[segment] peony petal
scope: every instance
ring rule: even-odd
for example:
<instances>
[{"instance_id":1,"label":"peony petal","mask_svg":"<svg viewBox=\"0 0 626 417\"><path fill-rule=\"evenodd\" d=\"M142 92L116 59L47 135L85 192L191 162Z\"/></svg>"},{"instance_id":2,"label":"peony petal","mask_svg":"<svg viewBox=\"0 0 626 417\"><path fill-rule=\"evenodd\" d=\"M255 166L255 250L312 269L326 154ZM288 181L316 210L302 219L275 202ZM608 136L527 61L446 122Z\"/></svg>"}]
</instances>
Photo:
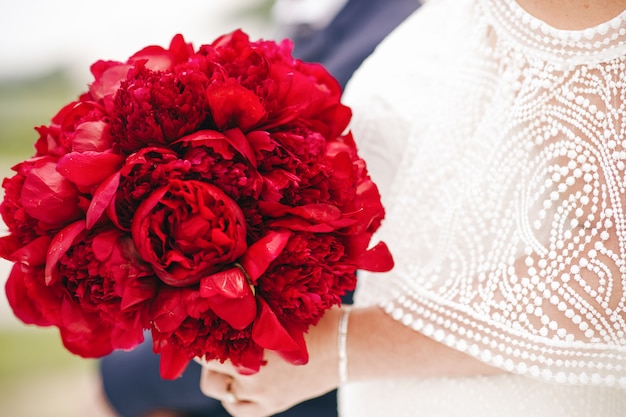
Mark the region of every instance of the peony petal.
<instances>
[{"instance_id":1,"label":"peony petal","mask_svg":"<svg viewBox=\"0 0 626 417\"><path fill-rule=\"evenodd\" d=\"M247 327L255 318L257 309L254 295L241 268L236 267L225 271L222 271L202 279L200 286L200 296L206 297L212 310L221 318L227 322L235 329L241 330Z\"/></svg>"},{"instance_id":2,"label":"peony petal","mask_svg":"<svg viewBox=\"0 0 626 417\"><path fill-rule=\"evenodd\" d=\"M180 377L187 367L192 358L190 358L186 352L178 349L164 341L162 341L159 349L160 355L160 374L163 379L170 380L174 380Z\"/></svg>"},{"instance_id":3,"label":"peony petal","mask_svg":"<svg viewBox=\"0 0 626 417\"><path fill-rule=\"evenodd\" d=\"M242 330L249 326L256 317L257 305L255 298L250 291L250 294L241 298L234 299L218 295L207 298L210 307L216 315L228 323L233 329Z\"/></svg>"},{"instance_id":4,"label":"peony petal","mask_svg":"<svg viewBox=\"0 0 626 417\"><path fill-rule=\"evenodd\" d=\"M12 309L16 317L26 324L33 324L39 326L49 326L53 324L43 312L39 303L32 296L29 291L27 281L36 281L37 277L32 275L26 268L22 268L21 264L15 264L12 269L5 285L5 292L8 302ZM43 287L43 283L38 284Z\"/></svg>"},{"instance_id":5,"label":"peony petal","mask_svg":"<svg viewBox=\"0 0 626 417\"><path fill-rule=\"evenodd\" d=\"M279 202L283 196L281 190L285 187L283 187L278 183L274 182L272 178L267 176L263 176L263 184L262 197L261 201L274 202Z\"/></svg>"},{"instance_id":6,"label":"peony petal","mask_svg":"<svg viewBox=\"0 0 626 417\"><path fill-rule=\"evenodd\" d=\"M89 151L102 152L111 148L111 139L107 132L108 123L99 119L98 121L89 121L81 123L80 125L76 127L74 136L72 142L72 151L77 152L85 152Z\"/></svg>"},{"instance_id":7,"label":"peony petal","mask_svg":"<svg viewBox=\"0 0 626 417\"><path fill-rule=\"evenodd\" d=\"M355 259L361 256L367 249L370 243L372 237L372 233L361 233L357 234L351 235L346 239L346 244L347 252L351 259Z\"/></svg>"},{"instance_id":8,"label":"peony petal","mask_svg":"<svg viewBox=\"0 0 626 417\"><path fill-rule=\"evenodd\" d=\"M260 368L263 363L263 349L257 346L255 350L254 345L249 349L243 351L238 359L237 363L233 363L238 373L242 375L253 375L259 372Z\"/></svg>"},{"instance_id":9,"label":"peony petal","mask_svg":"<svg viewBox=\"0 0 626 417\"><path fill-rule=\"evenodd\" d=\"M242 270L238 266L230 269L218 272L202 279L200 283L200 295L203 297L212 297L218 295L223 297L232 299L241 298L251 294L251 289Z\"/></svg>"},{"instance_id":10,"label":"peony petal","mask_svg":"<svg viewBox=\"0 0 626 417\"><path fill-rule=\"evenodd\" d=\"M153 325L155 329L162 333L172 332L176 330L188 317L185 301L186 290L177 289L166 287L161 289L153 303L154 318L153 319Z\"/></svg>"},{"instance_id":11,"label":"peony petal","mask_svg":"<svg viewBox=\"0 0 626 417\"><path fill-rule=\"evenodd\" d=\"M363 228L352 231L355 232L368 231L372 233L378 228L384 217L385 211L382 205L381 198L377 186L370 180L364 180L357 188L357 198L356 203L359 208L356 217Z\"/></svg>"},{"instance_id":12,"label":"peony petal","mask_svg":"<svg viewBox=\"0 0 626 417\"><path fill-rule=\"evenodd\" d=\"M229 145L233 147L238 153L244 157L256 168L257 164L255 153L245 135L238 129L231 129L224 133L212 130L201 130L183 137L172 143L180 143L193 146L203 145L211 148L215 151L228 159L232 158L232 151L227 154L221 148Z\"/></svg>"},{"instance_id":13,"label":"peony petal","mask_svg":"<svg viewBox=\"0 0 626 417\"><path fill-rule=\"evenodd\" d=\"M228 138L228 142L256 168L257 166L257 160L254 152L248 139L239 128L233 128L225 132L226 137Z\"/></svg>"},{"instance_id":14,"label":"peony petal","mask_svg":"<svg viewBox=\"0 0 626 417\"><path fill-rule=\"evenodd\" d=\"M246 136L247 140L257 155L261 155L261 152L264 151L271 152L277 145L272 141L270 133L266 131L253 131L247 133Z\"/></svg>"},{"instance_id":15,"label":"peony petal","mask_svg":"<svg viewBox=\"0 0 626 417\"><path fill-rule=\"evenodd\" d=\"M49 159L42 159L35 162L35 166L27 173L19 200L27 214L42 222L57 226L63 226L79 218L82 212L79 207L78 191L73 183L66 179L56 171L56 165L54 161Z\"/></svg>"},{"instance_id":16,"label":"peony petal","mask_svg":"<svg viewBox=\"0 0 626 417\"><path fill-rule=\"evenodd\" d=\"M102 182L95 191L86 213L87 229L91 229L95 225L109 205L111 205L118 188L120 181L120 173L118 171Z\"/></svg>"},{"instance_id":17,"label":"peony petal","mask_svg":"<svg viewBox=\"0 0 626 417\"><path fill-rule=\"evenodd\" d=\"M98 101L115 94L119 88L122 81L126 79L128 72L132 67L132 65L118 64L110 67L104 70L89 87L89 91L93 98Z\"/></svg>"},{"instance_id":18,"label":"peony petal","mask_svg":"<svg viewBox=\"0 0 626 417\"><path fill-rule=\"evenodd\" d=\"M178 144L180 143L192 145L205 145L210 146L210 143L214 141L226 141L228 138L224 134L220 132L215 130L206 129L204 130L200 130L184 136L172 143L173 144Z\"/></svg>"},{"instance_id":19,"label":"peony petal","mask_svg":"<svg viewBox=\"0 0 626 417\"><path fill-rule=\"evenodd\" d=\"M190 56L194 54L194 49L192 44L185 41L184 37L180 34L176 34L172 39L169 46L169 50L173 57L175 63L180 63L184 62L188 60Z\"/></svg>"},{"instance_id":20,"label":"peony petal","mask_svg":"<svg viewBox=\"0 0 626 417\"><path fill-rule=\"evenodd\" d=\"M169 191L168 187L161 187L149 195L141 204L135 213L131 226L131 233L136 247L144 260L159 258L154 252L150 244L151 243L149 233L150 222L152 218L151 214L154 207L158 205L165 194ZM164 271L159 271L163 273Z\"/></svg>"},{"instance_id":21,"label":"peony petal","mask_svg":"<svg viewBox=\"0 0 626 417\"><path fill-rule=\"evenodd\" d=\"M154 45L146 47L139 51L129 58L128 62L132 64L142 61L146 61L145 67L153 71L167 71L171 70L174 63L174 58L169 50L167 50L160 46Z\"/></svg>"},{"instance_id":22,"label":"peony petal","mask_svg":"<svg viewBox=\"0 0 626 417\"><path fill-rule=\"evenodd\" d=\"M115 229L101 231L93 237L91 245L92 252L95 258L100 262L104 262L110 258L116 248L117 242L121 235L119 231Z\"/></svg>"},{"instance_id":23,"label":"peony petal","mask_svg":"<svg viewBox=\"0 0 626 417\"><path fill-rule=\"evenodd\" d=\"M227 79L223 81L216 81L207 88L206 95L211 114L215 123L219 130L221 130L237 127L244 131L248 131L266 115L265 108L256 94L243 86L236 80L232 79Z\"/></svg>"},{"instance_id":24,"label":"peony petal","mask_svg":"<svg viewBox=\"0 0 626 417\"><path fill-rule=\"evenodd\" d=\"M263 173L264 187L262 195L263 197L262 201L275 202L279 202L283 197L283 190L293 184L300 182L300 179L292 173L285 170L274 168L272 171Z\"/></svg>"},{"instance_id":25,"label":"peony petal","mask_svg":"<svg viewBox=\"0 0 626 417\"><path fill-rule=\"evenodd\" d=\"M314 233L329 233L334 232L337 228L336 226L324 223L312 223L304 219L297 217L287 217L276 220L268 221L268 226L275 228L284 228L292 231L296 231Z\"/></svg>"},{"instance_id":26,"label":"peony petal","mask_svg":"<svg viewBox=\"0 0 626 417\"><path fill-rule=\"evenodd\" d=\"M151 300L154 296L156 292L156 282L148 277L144 279L139 279L134 281L133 285L124 285L123 290L122 299L120 305L120 309L123 311L127 310L145 301Z\"/></svg>"},{"instance_id":27,"label":"peony petal","mask_svg":"<svg viewBox=\"0 0 626 417\"><path fill-rule=\"evenodd\" d=\"M57 263L61 258L70 248L81 233L83 233L86 229L85 221L80 220L69 225L57 233L52 240L49 247L46 260L45 273L45 279L46 285L51 285L56 281L57 277L54 273Z\"/></svg>"},{"instance_id":28,"label":"peony petal","mask_svg":"<svg viewBox=\"0 0 626 417\"><path fill-rule=\"evenodd\" d=\"M304 337L304 333L288 326L285 326L288 330L291 336L298 346L298 348L293 350L284 350L277 352L281 357L288 362L294 365L303 365L308 363L309 356Z\"/></svg>"},{"instance_id":29,"label":"peony petal","mask_svg":"<svg viewBox=\"0 0 626 417\"><path fill-rule=\"evenodd\" d=\"M286 230L280 231L270 231L264 236L248 248L241 260L241 264L244 269L254 284L256 284L256 280L266 271L270 263L279 256L286 245L292 233Z\"/></svg>"},{"instance_id":30,"label":"peony petal","mask_svg":"<svg viewBox=\"0 0 626 417\"><path fill-rule=\"evenodd\" d=\"M110 328L101 325L99 314L89 314L69 297L64 297L61 302L61 307L62 311L61 316L63 322L59 327L64 347L71 352L77 355L87 358L96 358L104 356L112 352L114 348L111 343L110 338Z\"/></svg>"},{"instance_id":31,"label":"peony petal","mask_svg":"<svg viewBox=\"0 0 626 417\"><path fill-rule=\"evenodd\" d=\"M282 217L289 214L301 217L319 223L329 223L340 219L342 214L341 210L334 205L328 204L314 204L292 207L277 203L259 201L259 208L263 214L272 217Z\"/></svg>"},{"instance_id":32,"label":"peony petal","mask_svg":"<svg viewBox=\"0 0 626 417\"><path fill-rule=\"evenodd\" d=\"M13 235L6 236L0 237L0 257L13 262L17 262L13 254L21 248L22 246L21 242Z\"/></svg>"},{"instance_id":33,"label":"peony petal","mask_svg":"<svg viewBox=\"0 0 626 417\"><path fill-rule=\"evenodd\" d=\"M292 214L317 222L330 222L335 221L341 218L341 210L336 206L328 204L311 204L307 205L294 207L291 211Z\"/></svg>"},{"instance_id":34,"label":"peony petal","mask_svg":"<svg viewBox=\"0 0 626 417\"><path fill-rule=\"evenodd\" d=\"M379 242L377 245L363 253L357 260L357 268L373 272L385 272L389 271L393 268L394 264L393 258L388 248L384 242Z\"/></svg>"},{"instance_id":35,"label":"peony petal","mask_svg":"<svg viewBox=\"0 0 626 417\"><path fill-rule=\"evenodd\" d=\"M269 306L263 298L258 297L259 311L256 319L254 322L252 330L252 340L264 348L277 351L291 351L298 350L299 346L289 333L283 326Z\"/></svg>"},{"instance_id":36,"label":"peony petal","mask_svg":"<svg viewBox=\"0 0 626 417\"><path fill-rule=\"evenodd\" d=\"M124 161L124 157L113 153L88 151L86 152L72 152L65 155L60 159L57 165L57 171L61 173L64 177L80 187L88 187L98 185L113 174L120 169Z\"/></svg>"},{"instance_id":37,"label":"peony petal","mask_svg":"<svg viewBox=\"0 0 626 417\"><path fill-rule=\"evenodd\" d=\"M45 264L49 246L51 241L51 238L47 236L41 236L13 253L11 260L14 262L18 262L31 267L37 267L42 266Z\"/></svg>"},{"instance_id":38,"label":"peony petal","mask_svg":"<svg viewBox=\"0 0 626 417\"><path fill-rule=\"evenodd\" d=\"M133 315L126 314L123 323L114 323L110 330L110 341L114 349L130 350L134 348L144 341L144 336L143 327L141 319L141 314L134 313Z\"/></svg>"}]
</instances>

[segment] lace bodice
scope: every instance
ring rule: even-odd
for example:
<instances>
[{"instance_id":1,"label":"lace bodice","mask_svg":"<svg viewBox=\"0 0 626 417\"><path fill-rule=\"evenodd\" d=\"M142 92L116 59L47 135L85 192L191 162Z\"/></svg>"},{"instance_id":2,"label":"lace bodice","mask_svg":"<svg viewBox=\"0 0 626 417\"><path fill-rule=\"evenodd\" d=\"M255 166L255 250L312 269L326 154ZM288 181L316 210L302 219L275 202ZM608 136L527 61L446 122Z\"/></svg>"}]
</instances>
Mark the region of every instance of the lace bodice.
<instances>
[{"instance_id":1,"label":"lace bodice","mask_svg":"<svg viewBox=\"0 0 626 417\"><path fill-rule=\"evenodd\" d=\"M557 30L528 14L513 0L430 0L380 46L348 85L345 98L354 111L352 129L374 179L379 183L388 214L378 237L389 245L397 263L391 274L361 274L356 299L357 304L379 304L397 320L441 342L510 372L570 384L626 385L626 97L626 12L596 27L578 31ZM431 33L445 33L435 40Z\"/></svg>"}]
</instances>

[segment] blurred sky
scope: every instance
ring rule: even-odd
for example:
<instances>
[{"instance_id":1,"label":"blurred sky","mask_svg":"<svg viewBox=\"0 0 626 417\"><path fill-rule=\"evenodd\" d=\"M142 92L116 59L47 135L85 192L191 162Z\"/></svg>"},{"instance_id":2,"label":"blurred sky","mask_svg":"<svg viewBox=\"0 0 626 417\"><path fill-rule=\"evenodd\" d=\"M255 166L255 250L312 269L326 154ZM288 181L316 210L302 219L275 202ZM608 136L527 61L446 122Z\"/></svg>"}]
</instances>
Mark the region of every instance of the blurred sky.
<instances>
[{"instance_id":1,"label":"blurred sky","mask_svg":"<svg viewBox=\"0 0 626 417\"><path fill-rule=\"evenodd\" d=\"M55 67L69 66L78 81L90 80L89 65L99 59L125 60L136 51L150 44L167 45L175 33L181 33L196 46L209 42L225 32L241 27L253 37L262 36L262 27L257 21L234 18L233 14L250 5L260 4L258 0L27 0L3 0L0 6L0 78L13 78L44 73Z\"/></svg>"}]
</instances>

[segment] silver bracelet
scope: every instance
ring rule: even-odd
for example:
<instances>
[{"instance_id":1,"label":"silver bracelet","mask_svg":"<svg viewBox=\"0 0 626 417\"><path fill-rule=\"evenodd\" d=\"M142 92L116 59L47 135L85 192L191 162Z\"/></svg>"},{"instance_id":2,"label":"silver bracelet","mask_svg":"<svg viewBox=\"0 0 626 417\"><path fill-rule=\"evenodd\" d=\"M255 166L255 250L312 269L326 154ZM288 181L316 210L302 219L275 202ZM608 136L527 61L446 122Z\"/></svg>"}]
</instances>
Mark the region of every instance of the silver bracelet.
<instances>
[{"instance_id":1,"label":"silver bracelet","mask_svg":"<svg viewBox=\"0 0 626 417\"><path fill-rule=\"evenodd\" d=\"M340 386L348 381L348 369L347 346L347 336L349 316L351 311L351 306L344 306L338 324L338 362L339 380Z\"/></svg>"}]
</instances>

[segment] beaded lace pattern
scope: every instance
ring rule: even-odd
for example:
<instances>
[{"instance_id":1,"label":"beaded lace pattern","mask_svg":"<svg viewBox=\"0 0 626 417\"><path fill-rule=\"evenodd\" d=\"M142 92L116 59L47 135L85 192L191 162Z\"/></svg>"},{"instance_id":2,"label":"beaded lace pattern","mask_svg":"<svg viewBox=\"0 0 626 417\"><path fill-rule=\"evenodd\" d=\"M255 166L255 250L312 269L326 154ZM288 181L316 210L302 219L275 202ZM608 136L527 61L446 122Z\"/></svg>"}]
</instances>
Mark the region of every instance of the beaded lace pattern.
<instances>
[{"instance_id":1,"label":"beaded lace pattern","mask_svg":"<svg viewBox=\"0 0 626 417\"><path fill-rule=\"evenodd\" d=\"M349 84L345 101L354 108L353 131L374 178L380 185L388 215L378 237L389 244L397 264L391 274L361 274L356 304L378 304L399 321L443 343L507 371L562 383L626 386L626 74L626 12L599 26L579 31L560 31L526 13L514 0L451 0L431 0L385 41ZM421 34L444 33L438 40Z\"/></svg>"}]
</instances>

